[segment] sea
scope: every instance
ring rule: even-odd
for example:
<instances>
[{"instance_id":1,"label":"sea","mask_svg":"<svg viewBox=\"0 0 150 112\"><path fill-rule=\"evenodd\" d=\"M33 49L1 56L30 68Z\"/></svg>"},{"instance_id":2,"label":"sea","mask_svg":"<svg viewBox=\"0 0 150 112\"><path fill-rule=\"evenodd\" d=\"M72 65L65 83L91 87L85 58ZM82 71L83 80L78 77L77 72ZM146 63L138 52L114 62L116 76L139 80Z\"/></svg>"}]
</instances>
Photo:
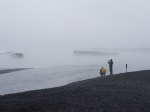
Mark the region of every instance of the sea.
<instances>
[{"instance_id":1,"label":"sea","mask_svg":"<svg viewBox=\"0 0 150 112\"><path fill-rule=\"evenodd\" d=\"M115 74L144 70L149 70L150 68L150 64L149 57L150 59L150 54L149 50L121 50L123 49L117 50L110 50L105 49L101 50L93 49L96 51L101 51L105 52L118 53L118 55L77 55L73 54L73 50L67 49L57 49L53 50L48 50L28 51L24 51L20 52L23 53L25 57L21 58L11 57L11 56L10 52L14 52L15 51L4 51L0 53L0 69L23 68L33 68L35 69L24 70L0 75L0 95L4 95L7 94L27 91L47 88L51 88L61 86L75 82L93 78L97 77L101 77L100 76L99 72L101 67L105 67L107 70L106 75L109 75L109 69L108 60L112 59L114 63L113 66L113 73ZM126 69L126 65L127 63L127 67Z\"/></svg>"},{"instance_id":2,"label":"sea","mask_svg":"<svg viewBox=\"0 0 150 112\"><path fill-rule=\"evenodd\" d=\"M57 49L53 50L44 50L22 51L21 53L25 54L23 58L19 58L11 57L9 52L17 52L15 51L6 51L0 52L0 69L20 68L44 68L61 66L65 67L66 66L70 66L70 67L75 65L80 67L81 66L88 66L94 69L95 67L98 74L101 67L105 67L107 70L107 74L109 74L109 71L108 60L113 59L114 64L113 65L113 74L126 72L126 63L127 65L127 71L134 71L145 70L150 68L150 64L149 59L150 55L150 51L142 50L119 50L103 49L93 50L96 51L109 52L114 53L118 53L118 55L75 55L73 54L73 50L63 49Z\"/></svg>"}]
</instances>

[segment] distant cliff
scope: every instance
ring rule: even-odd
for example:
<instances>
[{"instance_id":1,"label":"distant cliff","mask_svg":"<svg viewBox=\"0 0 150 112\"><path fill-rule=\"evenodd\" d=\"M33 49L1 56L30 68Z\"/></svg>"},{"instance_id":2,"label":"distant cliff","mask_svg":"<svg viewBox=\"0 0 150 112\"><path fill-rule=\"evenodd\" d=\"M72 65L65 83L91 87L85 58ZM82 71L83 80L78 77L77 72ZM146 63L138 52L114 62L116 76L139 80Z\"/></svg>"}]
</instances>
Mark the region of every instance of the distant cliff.
<instances>
[{"instance_id":1,"label":"distant cliff","mask_svg":"<svg viewBox=\"0 0 150 112\"><path fill-rule=\"evenodd\" d=\"M74 50L73 53L75 55L118 55L118 53L111 53L107 52L93 51L86 51Z\"/></svg>"}]
</instances>

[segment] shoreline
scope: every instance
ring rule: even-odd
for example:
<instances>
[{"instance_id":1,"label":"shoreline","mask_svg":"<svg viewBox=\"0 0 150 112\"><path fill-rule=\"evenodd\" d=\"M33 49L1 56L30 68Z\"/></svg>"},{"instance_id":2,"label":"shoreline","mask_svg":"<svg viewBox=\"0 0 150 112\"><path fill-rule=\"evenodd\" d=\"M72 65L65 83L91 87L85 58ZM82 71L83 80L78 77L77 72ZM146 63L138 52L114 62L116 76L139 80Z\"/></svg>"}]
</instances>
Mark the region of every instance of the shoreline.
<instances>
[{"instance_id":1,"label":"shoreline","mask_svg":"<svg viewBox=\"0 0 150 112\"><path fill-rule=\"evenodd\" d=\"M60 111L71 112L77 111L82 112L87 111L91 112L114 111L112 112L129 111L143 111L147 112L150 111L150 106L149 108L150 102L150 80L150 70L145 70L141 71L129 72L127 74L127 79L125 83L125 77L126 77L125 73L122 73L111 76L108 75L103 77L98 77L68 84L64 86L46 89L36 90L17 93L0 96L0 110L6 112L30 111L34 112L49 111L62 112Z\"/></svg>"},{"instance_id":2,"label":"shoreline","mask_svg":"<svg viewBox=\"0 0 150 112\"><path fill-rule=\"evenodd\" d=\"M32 69L34 68L15 68L7 69L9 68L5 69L0 69L0 75L13 72L24 70Z\"/></svg>"}]
</instances>

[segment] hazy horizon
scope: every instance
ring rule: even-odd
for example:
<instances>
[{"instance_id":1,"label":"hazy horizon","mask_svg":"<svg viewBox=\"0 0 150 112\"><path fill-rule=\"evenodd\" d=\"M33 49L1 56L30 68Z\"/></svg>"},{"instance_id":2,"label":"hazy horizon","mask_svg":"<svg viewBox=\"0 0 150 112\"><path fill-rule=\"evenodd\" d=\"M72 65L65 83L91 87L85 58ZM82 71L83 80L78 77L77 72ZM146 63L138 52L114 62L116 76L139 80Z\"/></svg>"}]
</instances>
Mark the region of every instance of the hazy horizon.
<instances>
[{"instance_id":1,"label":"hazy horizon","mask_svg":"<svg viewBox=\"0 0 150 112\"><path fill-rule=\"evenodd\" d=\"M71 0L58 0L54 1L50 0L31 0L33 1L25 0L0 0L0 7L0 43L1 47L0 50L36 50L59 49L78 49L101 48L149 48L150 46L149 41L150 31L150 16L149 14L150 10L149 5L150 1L148 0L140 1L142 0L127 0L123 1L117 0L114 1L110 0Z\"/></svg>"}]
</instances>

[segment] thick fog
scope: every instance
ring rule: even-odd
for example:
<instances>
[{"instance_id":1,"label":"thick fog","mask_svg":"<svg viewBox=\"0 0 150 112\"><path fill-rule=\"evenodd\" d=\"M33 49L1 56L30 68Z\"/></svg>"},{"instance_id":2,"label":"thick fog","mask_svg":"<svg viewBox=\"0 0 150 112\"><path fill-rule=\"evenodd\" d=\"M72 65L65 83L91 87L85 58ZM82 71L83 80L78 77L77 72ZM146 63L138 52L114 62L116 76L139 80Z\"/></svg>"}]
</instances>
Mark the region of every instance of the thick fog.
<instances>
[{"instance_id":1,"label":"thick fog","mask_svg":"<svg viewBox=\"0 0 150 112\"><path fill-rule=\"evenodd\" d=\"M0 0L0 69L17 68L35 68L35 69L11 73L4 75L0 75L0 85L0 94L5 94L30 90L54 87L59 86L73 82L100 76L99 71L101 67L105 67L107 71L105 75L109 75L109 69L108 60L113 59L113 72L114 74L126 72L126 64L128 64L127 72L149 69L150 65L149 61L150 53L150 6L149 8L150 0ZM118 53L118 55L102 55L105 54L109 54L111 53ZM19 55L13 54L15 53L20 53ZM90 53L93 55L84 55ZM100 52L101 55L96 55Z\"/></svg>"},{"instance_id":2,"label":"thick fog","mask_svg":"<svg viewBox=\"0 0 150 112\"><path fill-rule=\"evenodd\" d=\"M77 49L84 48L82 49L93 48L130 48L149 47L150 25L150 10L149 6L150 2L149 0L112 0L0 0L0 40L1 50L17 50L15 49L23 50L27 50L52 49L56 48L61 49Z\"/></svg>"},{"instance_id":3,"label":"thick fog","mask_svg":"<svg viewBox=\"0 0 150 112\"><path fill-rule=\"evenodd\" d=\"M0 67L40 67L54 65L71 65L75 63L78 64L100 64L100 62L107 64L108 59L112 58L116 61L120 62L125 59L125 63L133 58L128 57L126 58L127 54L124 55L120 54L119 57L115 58L111 56L107 57L83 57L73 56L73 50L90 50L96 48L103 48L110 49L115 48L120 49L143 48L149 48L150 24L150 10L149 6L150 2L149 0L107 0L0 0L0 51L3 52L9 51L10 52L20 52L24 54L24 58L18 60L5 55L1 55L0 59L1 63Z\"/></svg>"}]
</instances>

